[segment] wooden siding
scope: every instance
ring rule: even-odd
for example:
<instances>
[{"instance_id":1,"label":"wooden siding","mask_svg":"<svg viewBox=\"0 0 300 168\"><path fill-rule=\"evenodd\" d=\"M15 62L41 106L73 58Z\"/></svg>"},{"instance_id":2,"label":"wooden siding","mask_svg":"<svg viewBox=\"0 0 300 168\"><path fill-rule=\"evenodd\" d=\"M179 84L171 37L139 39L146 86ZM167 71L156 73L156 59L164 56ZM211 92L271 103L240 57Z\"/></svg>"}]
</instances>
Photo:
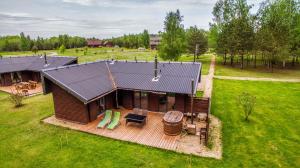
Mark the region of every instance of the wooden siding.
<instances>
[{"instance_id":1,"label":"wooden siding","mask_svg":"<svg viewBox=\"0 0 300 168\"><path fill-rule=\"evenodd\" d=\"M4 86L8 86L12 85L11 74L9 73L5 73L1 74L2 76L1 81L1 85Z\"/></svg>"},{"instance_id":2,"label":"wooden siding","mask_svg":"<svg viewBox=\"0 0 300 168\"><path fill-rule=\"evenodd\" d=\"M158 111L159 109L159 96L158 94L150 93L147 95L149 96L148 99L148 110L153 111Z\"/></svg>"},{"instance_id":3,"label":"wooden siding","mask_svg":"<svg viewBox=\"0 0 300 168\"><path fill-rule=\"evenodd\" d=\"M94 101L88 104L88 106L89 110L88 108L89 112L89 117L90 115L89 120L92 121L96 120L98 115L99 109L97 102L98 101Z\"/></svg>"},{"instance_id":4,"label":"wooden siding","mask_svg":"<svg viewBox=\"0 0 300 168\"><path fill-rule=\"evenodd\" d=\"M185 113L186 112L185 109L186 104L185 99L186 101L186 95L182 94L175 94L175 110L177 110Z\"/></svg>"},{"instance_id":5,"label":"wooden siding","mask_svg":"<svg viewBox=\"0 0 300 168\"><path fill-rule=\"evenodd\" d=\"M123 90L118 93L121 94L122 94L122 104L121 104L124 108L129 109L133 109L133 91L131 91Z\"/></svg>"},{"instance_id":6,"label":"wooden siding","mask_svg":"<svg viewBox=\"0 0 300 168\"><path fill-rule=\"evenodd\" d=\"M53 95L54 104L55 110L55 117L63 119L73 121L85 124L89 122L89 117L88 113L87 108L82 102L67 92L55 84L53 83L51 84L51 88Z\"/></svg>"}]
</instances>

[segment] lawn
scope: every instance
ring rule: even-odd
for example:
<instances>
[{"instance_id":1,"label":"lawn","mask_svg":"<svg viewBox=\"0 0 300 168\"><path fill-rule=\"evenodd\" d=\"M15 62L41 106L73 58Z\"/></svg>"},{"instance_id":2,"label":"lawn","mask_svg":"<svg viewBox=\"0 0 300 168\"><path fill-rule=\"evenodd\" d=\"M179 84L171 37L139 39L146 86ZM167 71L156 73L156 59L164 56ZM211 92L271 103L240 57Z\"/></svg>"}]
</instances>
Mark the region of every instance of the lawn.
<instances>
[{"instance_id":1,"label":"lawn","mask_svg":"<svg viewBox=\"0 0 300 168\"><path fill-rule=\"evenodd\" d=\"M108 59L125 60L131 60L131 61L136 59L139 61L154 61L154 57L158 53L154 50L150 50L140 51L136 49L113 48L108 48L104 47L105 48L88 48L87 54L85 56L84 53L84 48L72 49L67 49L63 54L59 54L59 55L70 56L77 56L80 64L81 63L90 62L98 60ZM211 59L211 54L205 54L198 57L200 58L195 60L198 62L201 62L203 66L202 69L202 74L208 74L209 67ZM1 55L31 55L34 53L27 51L25 52L0 52ZM183 54L178 61L187 62L192 62L193 60L193 55L189 54ZM41 51L37 54L42 54L45 52L48 54L52 52L56 52L58 51L54 51L50 50L52 51ZM160 57L159 60L161 61Z\"/></svg>"},{"instance_id":2,"label":"lawn","mask_svg":"<svg viewBox=\"0 0 300 168\"><path fill-rule=\"evenodd\" d=\"M248 77L273 78L290 79L288 78L296 79L300 79L300 65L297 65L297 67L291 69L286 69L278 68L271 72L271 70L266 67L262 66L258 66L257 68L253 68L253 66L249 66L242 69L239 68L239 65L235 65L235 67L231 67L229 64L231 63L227 63L227 65L223 65L222 62L222 57L217 57L217 61L215 75L222 76L229 76Z\"/></svg>"},{"instance_id":3,"label":"lawn","mask_svg":"<svg viewBox=\"0 0 300 168\"><path fill-rule=\"evenodd\" d=\"M212 113L221 119L223 123L223 159L219 160L190 156L115 140L70 130L40 123L41 119L53 114L53 104L51 95L41 95L26 99L23 107L17 109L12 107L12 104L8 100L8 95L0 92L0 159L1 167L231 167L297 167L300 163L300 132L299 128L300 108L300 84L261 82L233 81L215 80L213 96ZM247 91L257 96L257 103L256 108L248 123L243 120L243 116L241 110L236 103L236 96L243 91Z\"/></svg>"}]
</instances>

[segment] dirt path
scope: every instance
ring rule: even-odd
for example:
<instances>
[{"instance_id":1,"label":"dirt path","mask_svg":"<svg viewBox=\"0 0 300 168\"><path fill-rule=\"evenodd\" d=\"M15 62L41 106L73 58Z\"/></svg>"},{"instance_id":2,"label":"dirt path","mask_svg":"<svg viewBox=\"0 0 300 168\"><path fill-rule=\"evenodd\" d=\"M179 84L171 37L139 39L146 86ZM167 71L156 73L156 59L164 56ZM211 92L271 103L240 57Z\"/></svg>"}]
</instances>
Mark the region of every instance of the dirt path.
<instances>
[{"instance_id":1,"label":"dirt path","mask_svg":"<svg viewBox=\"0 0 300 168\"><path fill-rule=\"evenodd\" d=\"M214 76L215 79L219 79L234 80L242 80L257 81L265 81L280 82L300 82L300 79L286 79L270 78L263 78L247 77L242 77L226 76Z\"/></svg>"},{"instance_id":2,"label":"dirt path","mask_svg":"<svg viewBox=\"0 0 300 168\"><path fill-rule=\"evenodd\" d=\"M203 81L204 87L203 85L204 90L203 90L204 92L203 97L206 97L211 98L212 93L213 81L215 69L215 55L213 55L211 59L211 62L209 71L208 75L206 75L204 80Z\"/></svg>"}]
</instances>

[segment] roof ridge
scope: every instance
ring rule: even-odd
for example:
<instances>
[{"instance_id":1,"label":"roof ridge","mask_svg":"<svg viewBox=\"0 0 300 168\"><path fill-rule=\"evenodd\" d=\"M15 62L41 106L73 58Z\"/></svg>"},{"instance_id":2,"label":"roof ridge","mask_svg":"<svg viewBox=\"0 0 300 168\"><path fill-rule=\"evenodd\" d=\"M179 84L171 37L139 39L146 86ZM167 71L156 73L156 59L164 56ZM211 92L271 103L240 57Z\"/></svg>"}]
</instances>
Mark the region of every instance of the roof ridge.
<instances>
[{"instance_id":1,"label":"roof ridge","mask_svg":"<svg viewBox=\"0 0 300 168\"><path fill-rule=\"evenodd\" d=\"M113 86L114 90L115 88L116 90L117 86L114 80L113 76L107 63L106 61L105 64L107 68L109 77L111 79Z\"/></svg>"}]
</instances>

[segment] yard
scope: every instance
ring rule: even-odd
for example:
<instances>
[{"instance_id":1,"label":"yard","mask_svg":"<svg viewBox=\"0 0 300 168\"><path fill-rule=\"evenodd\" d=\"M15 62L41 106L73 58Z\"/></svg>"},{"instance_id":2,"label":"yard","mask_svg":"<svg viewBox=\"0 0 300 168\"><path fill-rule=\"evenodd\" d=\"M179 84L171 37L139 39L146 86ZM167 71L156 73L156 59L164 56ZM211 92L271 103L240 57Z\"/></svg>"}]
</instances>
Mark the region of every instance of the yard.
<instances>
[{"instance_id":1,"label":"yard","mask_svg":"<svg viewBox=\"0 0 300 168\"><path fill-rule=\"evenodd\" d=\"M223 160L218 160L198 157L180 154L120 141L110 139L84 133L44 124L39 121L44 118L53 114L53 104L51 95L45 96L41 95L25 99L25 105L18 109L12 108L12 104L8 101L8 95L0 92L0 119L1 127L0 132L1 136L0 141L0 162L3 167L111 167L295 167L300 164L299 154L300 142L299 120L300 116L300 84L282 83L235 81L215 80L214 85L212 113L223 121ZM244 122L242 113L236 102L236 96L243 91L247 91L257 96L257 104L254 112L250 117L250 123Z\"/></svg>"}]
</instances>

